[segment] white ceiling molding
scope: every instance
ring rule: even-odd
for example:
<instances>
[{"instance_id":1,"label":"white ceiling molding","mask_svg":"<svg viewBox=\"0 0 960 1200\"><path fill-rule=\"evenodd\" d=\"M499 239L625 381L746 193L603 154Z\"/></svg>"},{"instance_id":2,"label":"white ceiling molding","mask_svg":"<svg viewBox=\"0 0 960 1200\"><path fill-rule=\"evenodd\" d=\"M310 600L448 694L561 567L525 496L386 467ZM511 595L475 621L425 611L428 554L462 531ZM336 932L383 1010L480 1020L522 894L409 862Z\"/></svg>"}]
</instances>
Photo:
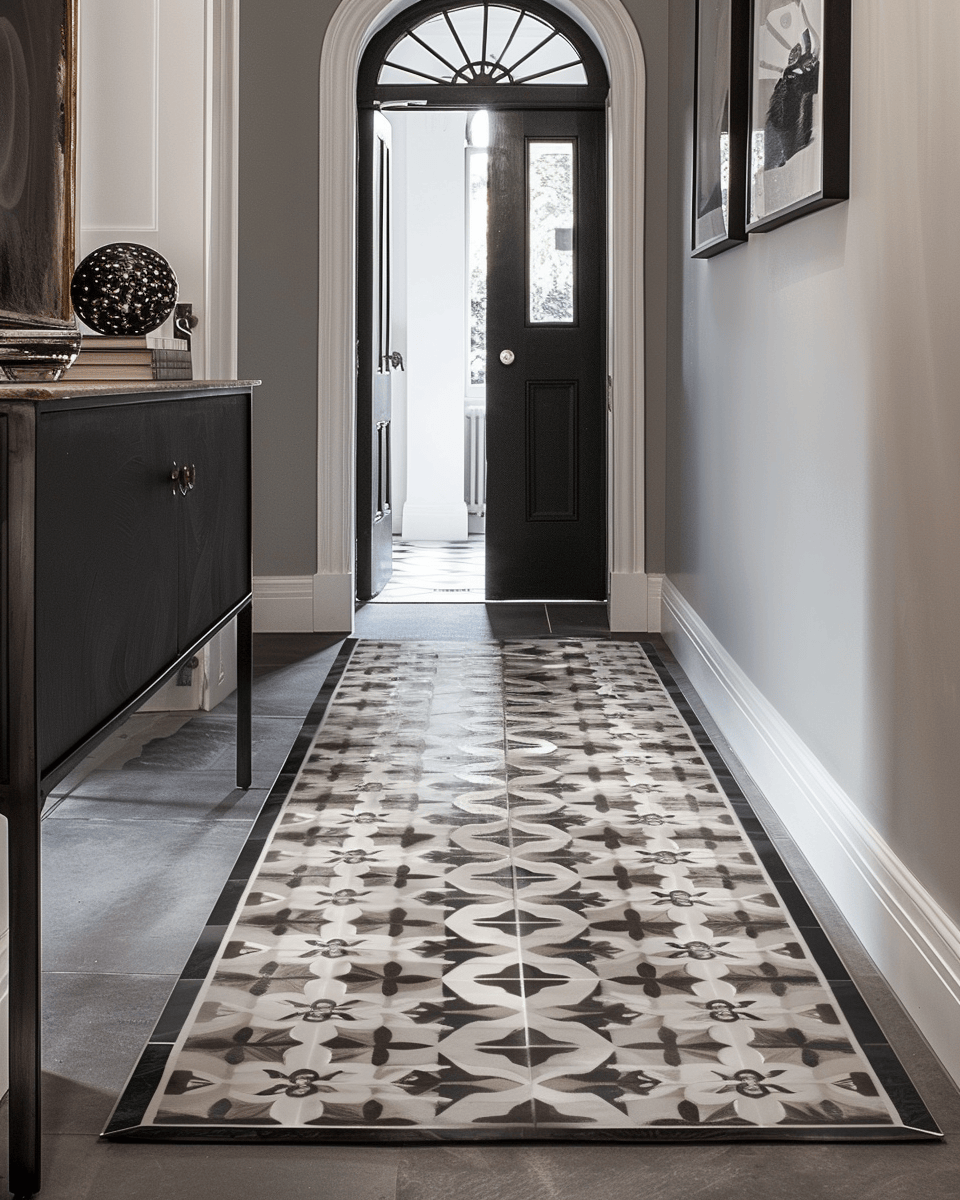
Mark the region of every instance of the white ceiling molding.
<instances>
[{"instance_id":1,"label":"white ceiling molding","mask_svg":"<svg viewBox=\"0 0 960 1200\"><path fill-rule=\"evenodd\" d=\"M354 568L354 444L356 361L355 296L356 248L356 81L360 55L372 35L407 4L391 0L343 0L330 22L323 43L320 66L318 473L318 575L352 575ZM560 0L558 7L582 23L597 41L610 72L608 210L609 372L613 380L609 452L610 488L610 572L644 578L644 349L643 242L644 220L645 71L643 51L637 30L620 0ZM343 614L316 614L316 628L342 628Z\"/></svg>"}]
</instances>

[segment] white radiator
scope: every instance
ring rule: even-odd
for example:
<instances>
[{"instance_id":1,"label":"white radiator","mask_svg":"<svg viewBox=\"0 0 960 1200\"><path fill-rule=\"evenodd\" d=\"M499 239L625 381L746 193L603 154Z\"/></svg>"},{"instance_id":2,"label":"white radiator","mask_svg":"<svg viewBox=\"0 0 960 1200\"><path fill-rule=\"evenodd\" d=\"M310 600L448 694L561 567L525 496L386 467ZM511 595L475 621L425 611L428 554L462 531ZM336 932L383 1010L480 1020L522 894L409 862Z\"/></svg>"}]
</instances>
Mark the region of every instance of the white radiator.
<instances>
[{"instance_id":1,"label":"white radiator","mask_svg":"<svg viewBox=\"0 0 960 1200\"><path fill-rule=\"evenodd\" d=\"M481 406L467 406L464 411L465 416L464 467L464 498L467 505L469 514L480 516L485 515L486 489L486 435L485 408Z\"/></svg>"}]
</instances>

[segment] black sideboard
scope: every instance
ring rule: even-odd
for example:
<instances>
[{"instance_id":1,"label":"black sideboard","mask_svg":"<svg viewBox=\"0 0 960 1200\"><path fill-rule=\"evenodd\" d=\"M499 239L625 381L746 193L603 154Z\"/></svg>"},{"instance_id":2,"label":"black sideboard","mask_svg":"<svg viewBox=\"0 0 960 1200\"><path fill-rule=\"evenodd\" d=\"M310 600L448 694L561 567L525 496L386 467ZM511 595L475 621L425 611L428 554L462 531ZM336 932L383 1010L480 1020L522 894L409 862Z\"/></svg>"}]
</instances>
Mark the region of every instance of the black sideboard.
<instances>
[{"instance_id":1,"label":"black sideboard","mask_svg":"<svg viewBox=\"0 0 960 1200\"><path fill-rule=\"evenodd\" d=\"M0 812L7 818L10 917L9 1030L10 1064L10 1189L16 1197L32 1196L40 1188L40 815L45 796L89 752L235 616L238 633L237 785L249 788L251 777L251 643L252 613L250 478L252 382L0 385L0 599Z\"/></svg>"}]
</instances>

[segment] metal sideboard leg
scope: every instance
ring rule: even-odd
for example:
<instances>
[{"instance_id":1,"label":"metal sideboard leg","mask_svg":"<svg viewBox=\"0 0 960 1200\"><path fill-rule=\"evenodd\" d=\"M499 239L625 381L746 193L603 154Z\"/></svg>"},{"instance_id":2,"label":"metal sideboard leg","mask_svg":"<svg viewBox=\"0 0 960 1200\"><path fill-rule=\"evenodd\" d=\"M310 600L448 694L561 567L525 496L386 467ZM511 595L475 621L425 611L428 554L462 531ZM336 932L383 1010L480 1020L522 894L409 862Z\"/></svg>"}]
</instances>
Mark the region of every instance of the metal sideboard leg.
<instances>
[{"instance_id":1,"label":"metal sideboard leg","mask_svg":"<svg viewBox=\"0 0 960 1200\"><path fill-rule=\"evenodd\" d=\"M10 931L9 1010L10 1089L9 1094L9 1187L15 1197L30 1197L40 1190L40 1029L41 1007L40 978L40 826L38 797L34 794L21 796L8 810Z\"/></svg>"},{"instance_id":2,"label":"metal sideboard leg","mask_svg":"<svg viewBox=\"0 0 960 1200\"><path fill-rule=\"evenodd\" d=\"M9 1189L16 1198L32 1197L40 1188L40 1031L41 1027L40 946L40 783L38 760L35 654L35 479L36 415L31 406L10 406L3 419L6 431L5 493L2 497L6 529L5 666L7 736L4 755L3 811L8 823L9 956Z\"/></svg>"},{"instance_id":3,"label":"metal sideboard leg","mask_svg":"<svg viewBox=\"0 0 960 1200\"><path fill-rule=\"evenodd\" d=\"M252 780L252 600L237 616L237 787L250 788Z\"/></svg>"}]
</instances>

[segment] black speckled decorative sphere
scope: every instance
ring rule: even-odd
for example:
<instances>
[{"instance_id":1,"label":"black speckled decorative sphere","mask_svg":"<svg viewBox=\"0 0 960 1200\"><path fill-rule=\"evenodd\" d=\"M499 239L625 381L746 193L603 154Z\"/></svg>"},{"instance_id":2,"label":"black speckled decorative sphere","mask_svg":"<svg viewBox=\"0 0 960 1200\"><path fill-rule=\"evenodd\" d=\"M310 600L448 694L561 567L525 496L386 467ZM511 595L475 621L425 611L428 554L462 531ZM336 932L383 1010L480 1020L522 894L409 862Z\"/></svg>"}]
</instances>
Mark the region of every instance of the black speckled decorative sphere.
<instances>
[{"instance_id":1,"label":"black speckled decorative sphere","mask_svg":"<svg viewBox=\"0 0 960 1200\"><path fill-rule=\"evenodd\" d=\"M177 300L178 285L175 273L163 256L148 247L130 243L112 243L100 247L84 258L74 273L71 286L71 299L77 315L91 328L101 334L137 336L149 333L161 325L173 311Z\"/></svg>"}]
</instances>

